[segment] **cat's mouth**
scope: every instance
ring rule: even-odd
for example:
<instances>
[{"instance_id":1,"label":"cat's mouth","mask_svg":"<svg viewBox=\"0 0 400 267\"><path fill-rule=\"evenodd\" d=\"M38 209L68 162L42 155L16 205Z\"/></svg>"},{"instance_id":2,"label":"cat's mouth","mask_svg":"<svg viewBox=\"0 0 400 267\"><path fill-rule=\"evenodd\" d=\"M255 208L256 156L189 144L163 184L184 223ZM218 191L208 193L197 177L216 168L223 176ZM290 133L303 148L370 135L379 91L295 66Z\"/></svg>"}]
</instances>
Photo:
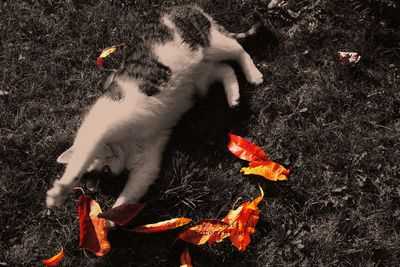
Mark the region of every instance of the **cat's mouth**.
<instances>
[{"instance_id":1,"label":"cat's mouth","mask_svg":"<svg viewBox=\"0 0 400 267\"><path fill-rule=\"evenodd\" d=\"M99 191L100 181L105 175L100 172L96 171L90 171L92 172L87 172L82 176L81 181L88 191L94 192L98 192Z\"/></svg>"}]
</instances>

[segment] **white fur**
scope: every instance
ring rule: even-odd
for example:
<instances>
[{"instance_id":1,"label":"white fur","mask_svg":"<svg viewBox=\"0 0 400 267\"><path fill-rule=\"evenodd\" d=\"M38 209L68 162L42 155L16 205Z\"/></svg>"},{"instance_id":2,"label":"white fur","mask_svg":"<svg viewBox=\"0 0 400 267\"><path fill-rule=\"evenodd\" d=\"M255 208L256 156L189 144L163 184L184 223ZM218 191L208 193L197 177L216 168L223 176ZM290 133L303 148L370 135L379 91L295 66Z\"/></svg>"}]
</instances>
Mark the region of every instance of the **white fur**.
<instances>
[{"instance_id":1,"label":"white fur","mask_svg":"<svg viewBox=\"0 0 400 267\"><path fill-rule=\"evenodd\" d=\"M236 60L242 68L248 81L254 84L263 83L262 74L258 71L250 57L236 41L220 32L216 26L212 26L209 47L192 50L181 38L171 20L166 15L161 21L174 32L173 40L164 44L153 44L153 51L158 58L159 62L171 68L172 75L167 85L163 87L159 93L151 97L141 93L138 87L141 81L126 77L116 76L115 80L123 92L124 98L120 101L112 101L105 97L101 97L90 110L76 136L72 150L68 152L69 156L63 162L68 164L64 173L60 180L56 180L52 189L47 192L46 205L50 208L61 205L82 174L88 170L100 170L105 164L109 165L113 174L119 174L124 168L130 172L128 182L113 206L118 206L125 203L138 201L158 175L162 152L168 140L172 128L186 111L192 107L192 94L205 95L210 84L216 82L222 82L226 92L228 102L231 108L239 104L239 88L235 73L231 67L220 61L229 60Z\"/></svg>"}]
</instances>

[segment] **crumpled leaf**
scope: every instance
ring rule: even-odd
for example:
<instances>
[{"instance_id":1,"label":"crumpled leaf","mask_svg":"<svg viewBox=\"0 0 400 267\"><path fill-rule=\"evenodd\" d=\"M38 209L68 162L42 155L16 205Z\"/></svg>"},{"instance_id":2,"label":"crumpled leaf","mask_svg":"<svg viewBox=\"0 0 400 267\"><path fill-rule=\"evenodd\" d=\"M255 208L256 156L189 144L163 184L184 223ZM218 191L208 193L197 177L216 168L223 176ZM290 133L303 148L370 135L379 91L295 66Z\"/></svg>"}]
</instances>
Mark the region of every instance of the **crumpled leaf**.
<instances>
[{"instance_id":1,"label":"crumpled leaf","mask_svg":"<svg viewBox=\"0 0 400 267\"><path fill-rule=\"evenodd\" d=\"M180 233L179 238L186 241L196 245L202 245L208 242L209 245L211 245L217 241L222 239L220 238L224 235L224 231L229 227L229 224L222 221L211 219L207 219L209 220L204 220L200 221L193 226L184 231L185 232Z\"/></svg>"},{"instance_id":2,"label":"crumpled leaf","mask_svg":"<svg viewBox=\"0 0 400 267\"><path fill-rule=\"evenodd\" d=\"M118 45L114 45L110 47L105 48L101 53L99 57L97 59L97 65L104 68L102 59L106 57L115 52L118 47L124 45L122 44Z\"/></svg>"},{"instance_id":3,"label":"crumpled leaf","mask_svg":"<svg viewBox=\"0 0 400 267\"><path fill-rule=\"evenodd\" d=\"M353 52L346 52L340 51L338 52L340 63L340 64L344 66L356 64L361 58L362 57L357 54L359 53Z\"/></svg>"},{"instance_id":4,"label":"crumpled leaf","mask_svg":"<svg viewBox=\"0 0 400 267\"><path fill-rule=\"evenodd\" d=\"M80 241L79 246L93 252L98 256L102 256L109 252L111 246L107 238L107 229L106 220L102 218L97 218L98 214L102 212L100 207L98 203L94 200L84 194L81 194L78 200L78 210L80 230Z\"/></svg>"},{"instance_id":5,"label":"crumpled leaf","mask_svg":"<svg viewBox=\"0 0 400 267\"><path fill-rule=\"evenodd\" d=\"M256 198L251 202L246 202L242 204L235 210L231 210L227 215L222 221L228 224L229 228L224 231L229 234L222 237L225 238L229 236L232 243L239 251L244 251L251 242L250 236L255 233L255 227L259 219L260 212L258 208L258 205L264 197L264 193L261 187L259 186L261 192L260 196Z\"/></svg>"},{"instance_id":6,"label":"crumpled leaf","mask_svg":"<svg viewBox=\"0 0 400 267\"><path fill-rule=\"evenodd\" d=\"M242 172L246 175L251 174L263 176L265 178L272 181L277 181L288 180L287 175L291 172L281 165L277 163L270 161L267 155L261 148L239 136L231 134L229 134L231 139L228 145L228 148L233 154L242 159L250 162L248 167L244 167L239 171Z\"/></svg>"},{"instance_id":7,"label":"crumpled leaf","mask_svg":"<svg viewBox=\"0 0 400 267\"><path fill-rule=\"evenodd\" d=\"M63 259L64 255L64 250L62 246L60 252L48 259L44 260L42 260L43 264L44 264L49 267L55 266Z\"/></svg>"},{"instance_id":8,"label":"crumpled leaf","mask_svg":"<svg viewBox=\"0 0 400 267\"><path fill-rule=\"evenodd\" d=\"M287 169L281 165L277 163L271 161L265 162L266 161L260 162L250 162L249 167L245 167L240 170L240 172L242 172L246 175L251 174L263 176L265 178L272 181L283 181L288 179L286 175L290 174L290 169Z\"/></svg>"},{"instance_id":9,"label":"crumpled leaf","mask_svg":"<svg viewBox=\"0 0 400 267\"><path fill-rule=\"evenodd\" d=\"M233 134L229 134L230 140L228 144L228 149L236 156L243 160L250 161L248 162L257 161L269 161L269 159L265 152L259 147L243 138L239 136Z\"/></svg>"},{"instance_id":10,"label":"crumpled leaf","mask_svg":"<svg viewBox=\"0 0 400 267\"><path fill-rule=\"evenodd\" d=\"M175 218L169 220L163 221L156 223L139 226L133 229L132 231L142 233L155 233L164 231L177 228L187 224L191 222L193 220L189 218Z\"/></svg>"},{"instance_id":11,"label":"crumpled leaf","mask_svg":"<svg viewBox=\"0 0 400 267\"><path fill-rule=\"evenodd\" d=\"M191 258L189 254L188 248L186 248L182 253L180 259L181 263L180 267L192 267Z\"/></svg>"},{"instance_id":12,"label":"crumpled leaf","mask_svg":"<svg viewBox=\"0 0 400 267\"><path fill-rule=\"evenodd\" d=\"M108 210L97 215L99 216L96 217L109 220L115 222L117 225L122 226L126 224L134 218L143 209L144 205L145 204L139 203L132 204L126 203L121 205L114 208Z\"/></svg>"}]
</instances>

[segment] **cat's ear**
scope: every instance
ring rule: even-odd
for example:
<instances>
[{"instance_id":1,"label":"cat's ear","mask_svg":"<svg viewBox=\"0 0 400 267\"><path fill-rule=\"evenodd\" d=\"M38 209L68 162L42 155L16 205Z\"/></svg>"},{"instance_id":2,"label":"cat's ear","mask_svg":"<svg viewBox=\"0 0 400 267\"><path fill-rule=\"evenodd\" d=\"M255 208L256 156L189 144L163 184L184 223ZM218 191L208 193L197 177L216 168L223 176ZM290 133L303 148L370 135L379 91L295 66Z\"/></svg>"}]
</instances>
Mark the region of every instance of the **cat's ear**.
<instances>
[{"instance_id":1,"label":"cat's ear","mask_svg":"<svg viewBox=\"0 0 400 267\"><path fill-rule=\"evenodd\" d=\"M58 163L67 164L71 158L74 151L74 147L73 146L71 147L61 154L57 159L57 161Z\"/></svg>"}]
</instances>

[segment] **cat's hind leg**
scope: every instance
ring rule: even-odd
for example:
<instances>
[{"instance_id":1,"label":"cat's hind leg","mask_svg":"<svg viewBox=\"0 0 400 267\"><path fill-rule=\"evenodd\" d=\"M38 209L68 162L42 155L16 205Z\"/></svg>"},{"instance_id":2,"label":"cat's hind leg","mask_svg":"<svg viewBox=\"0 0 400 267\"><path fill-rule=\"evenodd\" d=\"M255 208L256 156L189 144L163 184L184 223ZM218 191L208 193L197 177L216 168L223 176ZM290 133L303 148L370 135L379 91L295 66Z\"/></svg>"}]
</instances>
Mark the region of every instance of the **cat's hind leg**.
<instances>
[{"instance_id":1,"label":"cat's hind leg","mask_svg":"<svg viewBox=\"0 0 400 267\"><path fill-rule=\"evenodd\" d=\"M200 78L200 86L203 90L207 90L210 85L215 82L220 82L224 87L227 100L230 107L234 108L239 105L240 97L239 88L239 84L235 72L231 66L225 63L210 63L206 66L207 72L201 80Z\"/></svg>"},{"instance_id":2,"label":"cat's hind leg","mask_svg":"<svg viewBox=\"0 0 400 267\"><path fill-rule=\"evenodd\" d=\"M210 39L210 45L205 51L205 55L206 59L215 61L234 60L238 62L242 69L245 75L248 82L252 84L258 85L263 82L263 77L262 73L258 70L250 56L236 40L232 38L227 36L218 30L219 29L214 28L211 32Z\"/></svg>"}]
</instances>

